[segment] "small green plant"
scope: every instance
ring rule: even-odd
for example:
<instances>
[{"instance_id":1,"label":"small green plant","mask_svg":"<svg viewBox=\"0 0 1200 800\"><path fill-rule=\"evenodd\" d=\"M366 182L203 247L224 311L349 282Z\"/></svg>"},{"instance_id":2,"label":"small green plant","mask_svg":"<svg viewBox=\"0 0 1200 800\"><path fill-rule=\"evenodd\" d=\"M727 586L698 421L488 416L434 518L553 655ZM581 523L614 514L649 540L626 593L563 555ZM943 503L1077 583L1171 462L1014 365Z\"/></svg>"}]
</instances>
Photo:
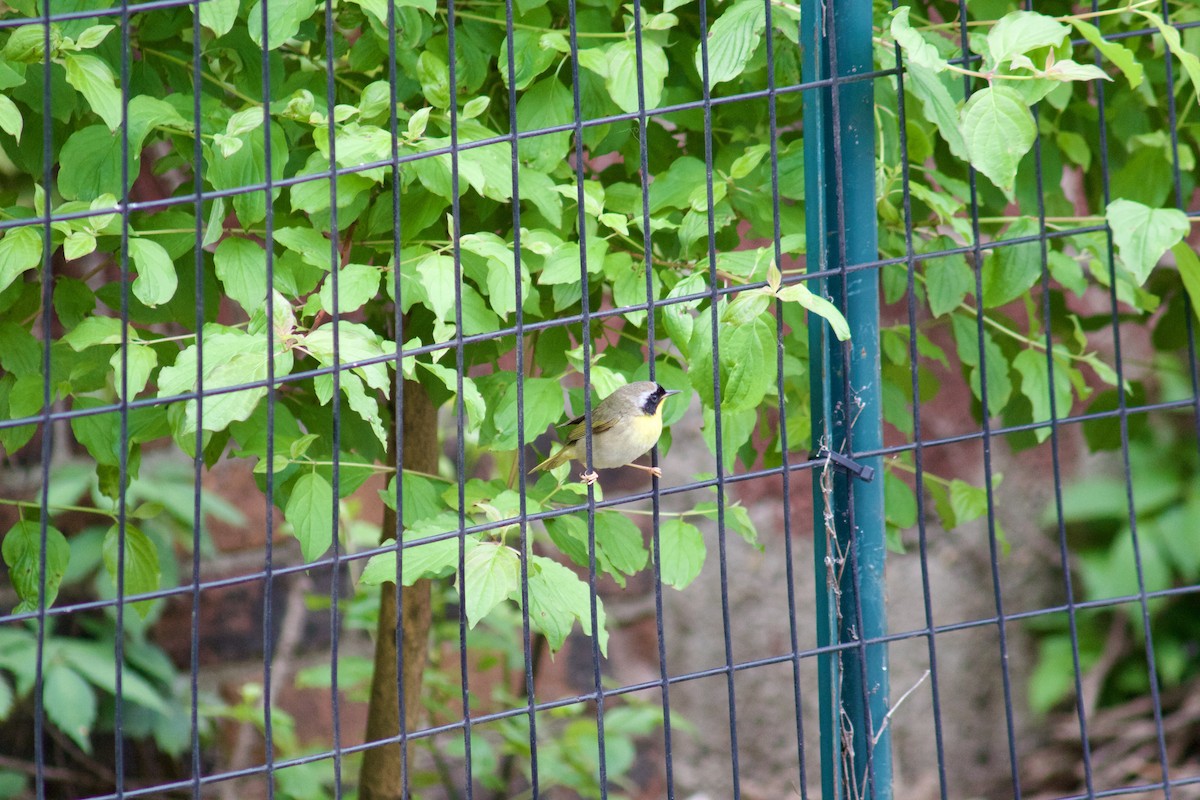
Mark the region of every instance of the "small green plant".
<instances>
[{"instance_id":1,"label":"small green plant","mask_svg":"<svg viewBox=\"0 0 1200 800\"><path fill-rule=\"evenodd\" d=\"M1200 550L1197 545L1195 520L1200 518L1200 466L1190 420L1172 415L1133 422L1129 452L1141 579L1140 583L1119 450L1113 454L1112 472L1072 481L1063 490L1063 520L1071 549L1076 602L1100 601L1123 597L1134 598L1118 605L1077 611L1080 668L1096 692L1083 700L1101 708L1118 705L1146 693L1149 679L1140 595L1200 583ZM1200 640L1199 604L1193 593L1147 599L1157 679L1164 691L1200 676L1195 643ZM1066 616L1059 614L1031 625L1038 638L1038 662L1029 684L1029 701L1034 710L1044 713L1074 697L1074 664ZM1095 444L1120 444L1115 420L1089 425ZM1042 522L1055 527L1056 509L1046 508Z\"/></svg>"}]
</instances>

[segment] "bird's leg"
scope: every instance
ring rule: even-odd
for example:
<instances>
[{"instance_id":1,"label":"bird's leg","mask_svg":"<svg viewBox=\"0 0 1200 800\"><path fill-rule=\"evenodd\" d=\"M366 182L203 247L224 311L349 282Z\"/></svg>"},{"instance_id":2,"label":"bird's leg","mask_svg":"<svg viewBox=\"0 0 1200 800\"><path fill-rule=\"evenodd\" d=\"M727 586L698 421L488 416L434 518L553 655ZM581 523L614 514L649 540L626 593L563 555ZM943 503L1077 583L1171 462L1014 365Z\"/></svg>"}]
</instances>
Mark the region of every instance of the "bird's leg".
<instances>
[{"instance_id":1,"label":"bird's leg","mask_svg":"<svg viewBox=\"0 0 1200 800\"><path fill-rule=\"evenodd\" d=\"M599 476L595 471L585 471L580 475L580 479L584 484L589 485L595 484Z\"/></svg>"},{"instance_id":2,"label":"bird's leg","mask_svg":"<svg viewBox=\"0 0 1200 800\"><path fill-rule=\"evenodd\" d=\"M627 465L636 468L645 471L658 478L662 477L662 471L659 467L653 466L648 466L631 463Z\"/></svg>"}]
</instances>

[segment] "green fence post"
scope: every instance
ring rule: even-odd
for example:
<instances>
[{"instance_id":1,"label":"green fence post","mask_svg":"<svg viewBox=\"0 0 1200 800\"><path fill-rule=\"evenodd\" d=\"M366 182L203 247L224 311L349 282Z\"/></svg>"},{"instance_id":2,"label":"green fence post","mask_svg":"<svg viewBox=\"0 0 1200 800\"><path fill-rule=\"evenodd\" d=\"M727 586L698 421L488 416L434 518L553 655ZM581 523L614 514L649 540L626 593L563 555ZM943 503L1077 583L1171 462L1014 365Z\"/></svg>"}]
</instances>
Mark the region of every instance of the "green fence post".
<instances>
[{"instance_id":1,"label":"green fence post","mask_svg":"<svg viewBox=\"0 0 1200 800\"><path fill-rule=\"evenodd\" d=\"M832 88L825 86L805 91L803 108L805 156L808 272L832 270L877 260L873 85L870 79L838 84L836 110ZM814 474L814 561L818 585L816 601L819 647L850 643L885 635L885 532L882 461L876 457L857 461L875 472L870 482L831 462ZM845 312L851 331L850 342L838 343L826 321L814 314L809 315L813 442L843 456L878 449L882 443L882 411L880 391L878 270L868 269L809 282L811 290L831 298ZM822 795L826 800L888 800L892 797L890 737L884 723L889 706L886 644L855 646L819 655ZM802 0L803 80L809 81L861 74L872 70L872 5L870 0Z\"/></svg>"}]
</instances>

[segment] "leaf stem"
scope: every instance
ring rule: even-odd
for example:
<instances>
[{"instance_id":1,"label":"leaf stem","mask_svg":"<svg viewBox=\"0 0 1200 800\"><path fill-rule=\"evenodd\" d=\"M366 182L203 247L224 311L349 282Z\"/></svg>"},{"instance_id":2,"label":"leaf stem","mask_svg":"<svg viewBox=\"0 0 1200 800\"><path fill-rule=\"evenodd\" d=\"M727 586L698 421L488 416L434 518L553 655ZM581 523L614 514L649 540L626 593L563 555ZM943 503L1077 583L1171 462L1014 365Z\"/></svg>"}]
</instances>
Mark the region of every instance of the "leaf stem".
<instances>
[{"instance_id":1,"label":"leaf stem","mask_svg":"<svg viewBox=\"0 0 1200 800\"><path fill-rule=\"evenodd\" d=\"M200 76L229 93L250 104L261 107L262 103L257 99L243 93L234 86L207 72L202 72ZM177 57L165 52L142 46L141 53L153 55L182 67L190 68L192 65L191 61Z\"/></svg>"},{"instance_id":2,"label":"leaf stem","mask_svg":"<svg viewBox=\"0 0 1200 800\"><path fill-rule=\"evenodd\" d=\"M899 457L895 457L887 461L887 466L893 469L898 469L915 475L917 471L915 465L908 463ZM932 482L947 487L951 486L951 480L941 477L923 468L921 473L923 480Z\"/></svg>"},{"instance_id":3,"label":"leaf stem","mask_svg":"<svg viewBox=\"0 0 1200 800\"><path fill-rule=\"evenodd\" d=\"M455 17L461 19L468 19L503 26L508 25L505 20L474 14L456 9ZM580 38L602 38L629 39L631 34L614 32L589 32L579 31L576 35ZM556 29L514 22L512 28L522 30L539 31L545 33L559 33L563 32Z\"/></svg>"},{"instance_id":4,"label":"leaf stem","mask_svg":"<svg viewBox=\"0 0 1200 800\"><path fill-rule=\"evenodd\" d=\"M117 516L115 510L107 511L94 507L71 505L48 504L46 509L57 512L75 512L99 514L113 519ZM41 509L43 505L39 502L16 500L5 498L0 498L0 505L10 505L23 508Z\"/></svg>"},{"instance_id":5,"label":"leaf stem","mask_svg":"<svg viewBox=\"0 0 1200 800\"><path fill-rule=\"evenodd\" d=\"M1053 17L1055 21L1068 23L1074 20L1083 20L1127 13L1143 6L1155 4L1159 0L1139 0L1139 2L1132 2L1118 8L1109 9L1091 12ZM914 30L956 30L963 24L956 20L948 22L918 26L914 26ZM969 20L964 23L969 27L994 25L1000 20Z\"/></svg>"}]
</instances>

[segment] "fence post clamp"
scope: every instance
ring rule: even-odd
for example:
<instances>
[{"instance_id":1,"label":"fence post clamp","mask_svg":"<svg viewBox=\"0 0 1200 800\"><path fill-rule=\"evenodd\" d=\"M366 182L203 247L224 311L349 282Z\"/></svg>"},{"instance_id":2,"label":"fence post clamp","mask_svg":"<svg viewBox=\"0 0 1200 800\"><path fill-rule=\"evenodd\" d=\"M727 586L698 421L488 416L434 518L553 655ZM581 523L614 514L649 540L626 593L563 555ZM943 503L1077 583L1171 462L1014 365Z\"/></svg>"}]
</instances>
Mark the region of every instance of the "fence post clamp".
<instances>
[{"instance_id":1,"label":"fence post clamp","mask_svg":"<svg viewBox=\"0 0 1200 800\"><path fill-rule=\"evenodd\" d=\"M821 446L817 452L812 456L813 460L822 460L831 462L846 471L857 476L866 483L873 480L875 471L873 467L861 464L848 457L836 452L832 451L826 446Z\"/></svg>"}]
</instances>

